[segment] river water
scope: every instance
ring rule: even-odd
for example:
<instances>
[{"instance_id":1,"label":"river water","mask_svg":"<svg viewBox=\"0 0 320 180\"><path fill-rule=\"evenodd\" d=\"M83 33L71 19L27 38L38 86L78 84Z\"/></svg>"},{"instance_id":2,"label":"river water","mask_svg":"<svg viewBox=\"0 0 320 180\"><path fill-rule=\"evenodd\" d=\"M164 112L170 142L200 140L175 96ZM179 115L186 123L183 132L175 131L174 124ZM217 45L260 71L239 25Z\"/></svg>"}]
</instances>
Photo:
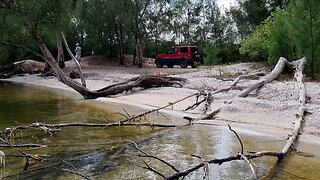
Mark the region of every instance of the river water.
<instances>
[{"instance_id":1,"label":"river water","mask_svg":"<svg viewBox=\"0 0 320 180\"><path fill-rule=\"evenodd\" d=\"M69 162L81 173L94 179L162 179L150 171L140 168L144 163L141 158L135 156L136 152L133 148L125 148L129 141L136 141L139 147L150 154L161 158L173 164L180 170L193 166L203 161L190 156L192 154L199 155L205 160L216 158L221 158L233 155L240 151L240 145L234 134L225 127L204 126L197 125L185 127L166 129L134 127L94 128L82 127L69 127L50 135L34 129L17 132L11 141L12 144L26 144L30 143L48 145L44 148L0 148L6 155L6 167L0 166L0 179L80 179L79 176L67 172L62 169L73 169L65 161ZM0 130L10 127L38 122L45 123L61 123L72 122L95 123L118 122L122 117L113 112L122 112L124 108L129 114L136 114L143 110L117 105L98 105L93 101L84 101L81 97L66 95L62 91L58 93L39 88L0 82ZM309 157L293 154L276 169L274 179L320 179L320 158L318 152ZM210 165L209 172L210 179L256 179L251 172L249 165L242 161L234 161L219 165ZM245 146L245 150L279 150L285 144L285 140L256 133L255 136L239 133ZM275 163L275 158L266 157L253 160L257 166L257 175L261 178ZM24 170L26 163L25 158L13 156L22 154L16 149L20 149L27 153L37 155L45 159L41 162L29 161L28 169ZM184 123L179 119L168 116L170 121L160 114L155 114L148 116L149 121L168 123ZM171 169L152 159L145 159L151 167L166 175L173 174ZM200 169L186 178L188 179L203 179L204 170ZM310 147L311 151L318 151L316 147Z\"/></svg>"}]
</instances>

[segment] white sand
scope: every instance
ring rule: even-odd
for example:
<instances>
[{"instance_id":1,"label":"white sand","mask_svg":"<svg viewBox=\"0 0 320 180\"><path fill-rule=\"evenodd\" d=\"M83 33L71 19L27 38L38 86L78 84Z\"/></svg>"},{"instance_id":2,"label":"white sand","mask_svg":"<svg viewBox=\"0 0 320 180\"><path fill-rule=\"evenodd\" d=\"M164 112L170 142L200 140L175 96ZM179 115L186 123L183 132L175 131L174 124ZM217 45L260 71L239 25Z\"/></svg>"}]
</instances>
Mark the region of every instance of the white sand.
<instances>
[{"instance_id":1,"label":"white sand","mask_svg":"<svg viewBox=\"0 0 320 180\"><path fill-rule=\"evenodd\" d=\"M249 133L257 132L266 135L275 135L285 139L293 127L294 116L298 109L298 89L293 78L292 81L274 81L266 85L257 92L254 93L246 98L237 98L236 95L241 91L235 90L214 95L214 100L212 104L212 109L221 108L220 112L215 120L201 121L201 123L208 123L216 125L226 126L230 124L237 130ZM108 98L98 98L97 101L108 103L119 103L134 106L145 109L152 109L166 105L171 102L181 99L200 90L214 90L221 87L227 87L232 81L223 81L215 78L221 74L234 78L233 74L243 74L261 71L269 72L268 69L256 64L250 63L239 64L220 67L192 69L181 69L178 67L172 69L166 68L160 69L149 67L143 69L131 68L122 68L118 67L112 68L90 67L84 67L84 72L88 75L87 84L89 89L98 89L114 83L129 79L138 75L156 72L166 74L177 74L173 76L187 78L188 79L183 88L171 87L158 88L132 92L128 94L123 94ZM307 104L307 110L313 113L307 116L302 135L300 137L300 141L311 143L315 145L320 145L320 98L319 83L308 82L306 83L308 95L311 97L311 101ZM25 76L16 76L6 81L8 81L60 89L76 92L67 86L58 81L57 78L42 78L37 75L27 75ZM190 112L181 111L195 102L194 97L161 111L180 119L184 116L200 117L202 106ZM247 86L253 83L255 80L244 80L239 83L239 86ZM224 103L232 99L234 101L230 104Z\"/></svg>"}]
</instances>

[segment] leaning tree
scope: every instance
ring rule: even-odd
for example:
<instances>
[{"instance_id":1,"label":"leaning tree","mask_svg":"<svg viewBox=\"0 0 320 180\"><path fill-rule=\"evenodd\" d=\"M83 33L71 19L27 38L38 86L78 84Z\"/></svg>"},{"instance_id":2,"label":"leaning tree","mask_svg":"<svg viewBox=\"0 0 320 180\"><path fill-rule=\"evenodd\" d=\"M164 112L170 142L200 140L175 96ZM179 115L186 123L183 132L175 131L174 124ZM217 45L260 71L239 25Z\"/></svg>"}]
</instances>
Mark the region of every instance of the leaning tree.
<instances>
[{"instance_id":1,"label":"leaning tree","mask_svg":"<svg viewBox=\"0 0 320 180\"><path fill-rule=\"evenodd\" d=\"M98 90L91 90L86 87L84 76L82 75L80 65L73 56L68 46L64 35L61 28L65 26L66 23L72 23L75 17L72 13L76 6L77 2L73 0L63 1L56 1L46 0L42 1L4 0L0 0L0 6L1 14L9 18L12 18L21 25L25 32L25 35L30 37L30 38L39 48L42 54L34 53L38 56L45 60L49 67L50 66L61 82L67 85L82 95L84 98L89 99L108 96L131 90L136 87L143 88L150 88L154 87L178 85L181 86L180 82L184 81L184 79L176 78L152 76L143 76L131 79L125 82L105 87ZM69 53L76 63L80 73L82 83L77 82L66 75L57 62L50 51L46 43L46 39L52 38L52 34L56 35L57 40L58 39L62 38Z\"/></svg>"}]
</instances>

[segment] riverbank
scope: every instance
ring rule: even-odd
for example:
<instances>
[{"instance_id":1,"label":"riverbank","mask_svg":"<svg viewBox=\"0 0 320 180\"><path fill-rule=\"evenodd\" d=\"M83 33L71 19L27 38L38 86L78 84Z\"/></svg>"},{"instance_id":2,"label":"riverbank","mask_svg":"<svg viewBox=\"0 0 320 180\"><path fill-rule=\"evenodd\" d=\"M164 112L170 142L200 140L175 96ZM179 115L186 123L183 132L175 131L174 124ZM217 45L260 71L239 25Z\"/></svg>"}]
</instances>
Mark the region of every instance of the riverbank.
<instances>
[{"instance_id":1,"label":"riverbank","mask_svg":"<svg viewBox=\"0 0 320 180\"><path fill-rule=\"evenodd\" d=\"M212 90L229 86L233 79L239 75L244 74L258 72L269 72L270 69L259 64L251 63L246 63L224 66L217 66L209 68L205 67L194 69L182 69L179 67L158 69L152 66L143 68L112 66L100 66L96 63L82 62L84 72L87 78L88 89L97 89L138 76L142 74L155 74L170 75L185 78L188 80L182 88L174 87L157 88L132 92L127 94L121 94L116 96L105 98L99 98L94 101L111 104L123 104L137 107L148 110L167 105L199 91L200 90ZM215 120L200 121L197 123L210 124L225 127L229 124L233 126L236 130L251 134L264 136L267 135L276 137L278 139L285 139L291 131L293 127L293 123L298 107L298 88L295 83L294 79L274 81L266 85L259 90L246 98L239 98L235 96L241 91L237 90L216 94L213 97L212 110L222 108ZM306 84L308 94L311 98L307 106L308 111L312 113L306 117L306 121L304 125L303 132L299 139L300 142L309 143L313 145L320 146L320 111L320 94L318 91L319 83L307 82ZM78 98L82 98L75 91L58 81L56 77L48 77L44 78L34 74L32 75L18 76L5 80L11 82L27 84L55 89L70 92ZM169 123L183 123L182 116L201 117L203 106L189 112L182 111L194 103L196 99L193 97L173 106L160 111L171 116ZM252 84L255 80L244 80L239 83L239 86L244 87ZM74 68L70 61L67 64L67 71ZM232 100L231 104L226 103L230 100Z\"/></svg>"}]
</instances>

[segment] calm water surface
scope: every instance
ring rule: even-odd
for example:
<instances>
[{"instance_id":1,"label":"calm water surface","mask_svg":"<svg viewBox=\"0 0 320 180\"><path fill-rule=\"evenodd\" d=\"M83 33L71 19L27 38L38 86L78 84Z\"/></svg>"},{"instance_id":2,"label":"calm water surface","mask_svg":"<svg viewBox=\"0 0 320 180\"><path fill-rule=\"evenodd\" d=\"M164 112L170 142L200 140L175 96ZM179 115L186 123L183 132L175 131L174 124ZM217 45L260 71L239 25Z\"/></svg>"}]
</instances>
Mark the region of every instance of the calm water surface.
<instances>
[{"instance_id":1,"label":"calm water surface","mask_svg":"<svg viewBox=\"0 0 320 180\"><path fill-rule=\"evenodd\" d=\"M125 149L129 139L135 141L144 151L162 158L171 163L181 170L201 162L202 161L189 155L195 154L207 159L228 157L240 151L238 142L234 135L225 128L220 128L208 126L192 126L165 130L133 127L129 128L118 127L106 129L98 128L68 127L52 135L36 130L25 130L16 134L12 143L17 144L35 143L47 145L48 147L38 149L34 148L19 148L26 152L38 155L46 159L42 162L30 161L28 170L23 171L26 161L22 158L12 157L12 155L20 155L18 151L6 148L0 148L7 155L5 167L0 166L0 178L15 179L80 179L80 177L61 170L64 168L71 169L63 160L70 162L82 173L94 179L162 179L148 171L137 167L143 163L140 158L133 156L136 152L131 148ZM5 83L0 83L0 126L1 130L9 127L37 122L46 123L56 123L75 122L98 123L107 122L106 118L98 115L121 111L124 107L117 105L104 107L94 106L92 101L85 101L78 97L66 96L34 87L17 85ZM275 179L320 179L320 166L318 154L313 157L305 157L297 155L291 155L277 171ZM255 179L248 165L241 161L235 161L230 163L225 163L220 166L211 165L209 171L210 179ZM285 142L261 136L255 137L241 134L246 150L279 150ZM275 158L263 158L254 160L258 168L258 176L265 174L275 162ZM165 174L170 175L172 171L158 162L150 159L146 161L153 167ZM148 117L151 121L172 122L184 122L178 119L165 120L163 116L155 114ZM203 179L203 173L202 169L187 177L191 179ZM108 115L108 122L121 120L121 116ZM129 113L136 114L140 111L132 108L125 107Z\"/></svg>"}]
</instances>

